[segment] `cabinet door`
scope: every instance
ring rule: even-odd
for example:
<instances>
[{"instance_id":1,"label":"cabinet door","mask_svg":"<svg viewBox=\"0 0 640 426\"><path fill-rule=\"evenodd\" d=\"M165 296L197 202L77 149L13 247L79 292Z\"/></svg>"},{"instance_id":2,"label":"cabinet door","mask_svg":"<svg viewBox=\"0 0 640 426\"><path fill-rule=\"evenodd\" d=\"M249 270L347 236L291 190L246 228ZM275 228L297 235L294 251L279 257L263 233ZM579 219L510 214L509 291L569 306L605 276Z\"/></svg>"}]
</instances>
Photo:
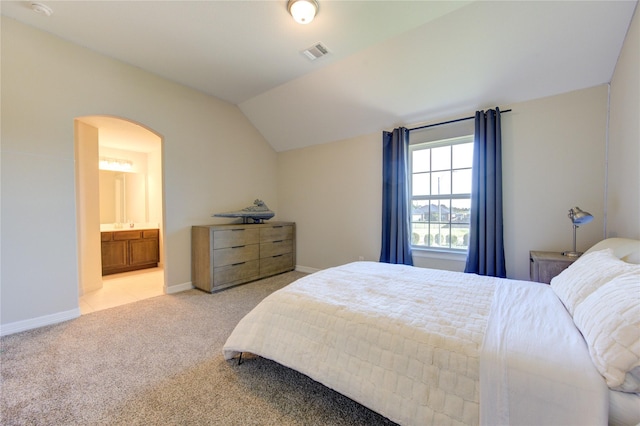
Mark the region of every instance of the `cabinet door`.
<instances>
[{"instance_id":1,"label":"cabinet door","mask_svg":"<svg viewBox=\"0 0 640 426\"><path fill-rule=\"evenodd\" d=\"M128 262L128 241L102 241L102 266L103 274L105 270L121 268L127 266Z\"/></svg>"},{"instance_id":2,"label":"cabinet door","mask_svg":"<svg viewBox=\"0 0 640 426\"><path fill-rule=\"evenodd\" d=\"M129 241L130 257L130 265L132 266L159 262L159 254L158 239L140 239L138 240L133 240Z\"/></svg>"}]
</instances>

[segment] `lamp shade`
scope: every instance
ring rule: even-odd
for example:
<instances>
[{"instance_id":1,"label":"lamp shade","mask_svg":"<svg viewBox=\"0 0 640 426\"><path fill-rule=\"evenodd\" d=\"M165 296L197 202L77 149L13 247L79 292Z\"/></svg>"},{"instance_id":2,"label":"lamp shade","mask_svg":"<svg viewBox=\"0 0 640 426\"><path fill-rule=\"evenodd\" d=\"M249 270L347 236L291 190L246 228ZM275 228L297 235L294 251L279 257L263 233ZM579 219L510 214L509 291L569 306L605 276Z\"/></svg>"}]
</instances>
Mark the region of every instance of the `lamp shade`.
<instances>
[{"instance_id":1,"label":"lamp shade","mask_svg":"<svg viewBox=\"0 0 640 426\"><path fill-rule=\"evenodd\" d=\"M573 207L569 212L568 216L574 225L581 225L586 224L592 221L594 217L590 213L583 211L578 207Z\"/></svg>"},{"instance_id":2,"label":"lamp shade","mask_svg":"<svg viewBox=\"0 0 640 426\"><path fill-rule=\"evenodd\" d=\"M578 257L583 253L576 251L576 231L579 225L587 224L593 220L593 217L590 213L583 211L578 207L573 207L575 208L570 209L568 215L569 219L572 221L573 227L573 250L569 251L563 252L563 255L571 257Z\"/></svg>"},{"instance_id":3,"label":"lamp shade","mask_svg":"<svg viewBox=\"0 0 640 426\"><path fill-rule=\"evenodd\" d=\"M291 14L295 21L301 24L307 24L311 22L314 18L318 10L318 5L317 1L313 0L289 0L287 7L290 14Z\"/></svg>"}]
</instances>

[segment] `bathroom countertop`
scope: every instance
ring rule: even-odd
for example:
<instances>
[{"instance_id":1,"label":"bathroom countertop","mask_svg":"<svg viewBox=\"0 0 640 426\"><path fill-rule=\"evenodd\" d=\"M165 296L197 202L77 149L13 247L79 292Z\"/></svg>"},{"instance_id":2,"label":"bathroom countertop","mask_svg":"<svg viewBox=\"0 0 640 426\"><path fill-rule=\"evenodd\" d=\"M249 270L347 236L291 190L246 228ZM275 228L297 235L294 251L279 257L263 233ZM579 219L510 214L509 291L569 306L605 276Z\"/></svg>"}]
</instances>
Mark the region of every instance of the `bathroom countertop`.
<instances>
[{"instance_id":1,"label":"bathroom countertop","mask_svg":"<svg viewBox=\"0 0 640 426\"><path fill-rule=\"evenodd\" d=\"M100 224L100 232L111 232L132 230L153 229L159 229L159 225L156 223L133 223L133 227L128 223L121 224Z\"/></svg>"}]
</instances>

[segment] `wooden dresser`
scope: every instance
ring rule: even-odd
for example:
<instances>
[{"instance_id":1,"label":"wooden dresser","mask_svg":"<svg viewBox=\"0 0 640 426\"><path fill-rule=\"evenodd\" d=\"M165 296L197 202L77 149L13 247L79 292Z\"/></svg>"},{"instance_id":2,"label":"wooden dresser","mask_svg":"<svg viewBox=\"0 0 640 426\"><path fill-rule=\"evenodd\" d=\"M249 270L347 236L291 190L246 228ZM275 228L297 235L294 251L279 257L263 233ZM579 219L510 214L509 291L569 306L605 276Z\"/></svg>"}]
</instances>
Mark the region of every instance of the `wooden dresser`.
<instances>
[{"instance_id":1,"label":"wooden dresser","mask_svg":"<svg viewBox=\"0 0 640 426\"><path fill-rule=\"evenodd\" d=\"M258 224L205 225L192 227L192 283L196 288L209 292L214 292L222 289L295 269L295 222L271 222Z\"/></svg>"}]
</instances>

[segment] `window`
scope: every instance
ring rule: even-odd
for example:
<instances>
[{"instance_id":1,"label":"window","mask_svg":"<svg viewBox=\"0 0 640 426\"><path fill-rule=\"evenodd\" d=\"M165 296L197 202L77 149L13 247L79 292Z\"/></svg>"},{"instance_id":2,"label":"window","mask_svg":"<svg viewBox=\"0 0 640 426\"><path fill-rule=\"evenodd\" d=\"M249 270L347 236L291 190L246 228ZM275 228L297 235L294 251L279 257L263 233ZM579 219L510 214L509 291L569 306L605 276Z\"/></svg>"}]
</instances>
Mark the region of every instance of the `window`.
<instances>
[{"instance_id":1,"label":"window","mask_svg":"<svg viewBox=\"0 0 640 426\"><path fill-rule=\"evenodd\" d=\"M467 251L469 243L473 146L473 134L449 139L427 142L411 142L409 153L410 178L411 243L414 248L427 248L457 251Z\"/></svg>"}]
</instances>

